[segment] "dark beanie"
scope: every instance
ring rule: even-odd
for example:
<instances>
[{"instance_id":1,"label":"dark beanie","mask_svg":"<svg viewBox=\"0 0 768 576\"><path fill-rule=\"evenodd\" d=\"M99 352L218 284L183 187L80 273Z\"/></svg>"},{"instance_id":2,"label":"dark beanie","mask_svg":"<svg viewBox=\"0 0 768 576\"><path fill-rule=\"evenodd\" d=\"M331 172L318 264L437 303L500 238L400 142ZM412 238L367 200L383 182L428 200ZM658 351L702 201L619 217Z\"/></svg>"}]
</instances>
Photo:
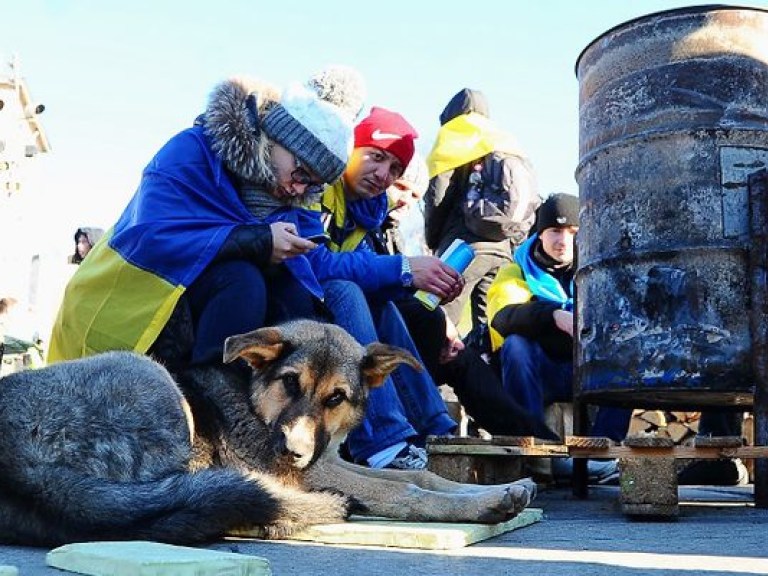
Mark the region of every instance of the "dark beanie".
<instances>
[{"instance_id":1,"label":"dark beanie","mask_svg":"<svg viewBox=\"0 0 768 576\"><path fill-rule=\"evenodd\" d=\"M535 227L537 234L548 228L560 228L579 225L579 197L568 194L556 193L549 196L537 211Z\"/></svg>"}]
</instances>

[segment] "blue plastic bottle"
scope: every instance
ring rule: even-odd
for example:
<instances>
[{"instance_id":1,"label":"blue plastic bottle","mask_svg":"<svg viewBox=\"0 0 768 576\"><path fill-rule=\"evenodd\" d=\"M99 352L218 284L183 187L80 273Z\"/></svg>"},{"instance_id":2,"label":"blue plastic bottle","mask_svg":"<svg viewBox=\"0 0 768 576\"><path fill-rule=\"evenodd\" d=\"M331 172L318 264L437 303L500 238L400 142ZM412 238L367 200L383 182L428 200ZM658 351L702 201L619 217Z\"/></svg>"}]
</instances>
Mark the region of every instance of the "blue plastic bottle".
<instances>
[{"instance_id":1,"label":"blue plastic bottle","mask_svg":"<svg viewBox=\"0 0 768 576\"><path fill-rule=\"evenodd\" d=\"M456 239L441 256L441 260L459 273L462 274L474 257L474 250L464 241L460 239ZM418 290L414 295L424 306L433 311L441 301L439 297L423 290Z\"/></svg>"}]
</instances>

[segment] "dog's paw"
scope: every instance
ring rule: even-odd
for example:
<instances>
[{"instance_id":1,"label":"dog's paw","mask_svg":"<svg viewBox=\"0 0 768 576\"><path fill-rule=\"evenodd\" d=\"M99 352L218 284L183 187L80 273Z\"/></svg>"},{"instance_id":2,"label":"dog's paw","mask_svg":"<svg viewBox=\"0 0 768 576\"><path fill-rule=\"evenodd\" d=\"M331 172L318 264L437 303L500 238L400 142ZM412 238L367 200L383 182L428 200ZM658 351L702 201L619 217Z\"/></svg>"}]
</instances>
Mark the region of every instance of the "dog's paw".
<instances>
[{"instance_id":1,"label":"dog's paw","mask_svg":"<svg viewBox=\"0 0 768 576\"><path fill-rule=\"evenodd\" d=\"M311 523L327 523L346 520L353 512L357 512L364 507L356 498L347 495L337 490L331 489L326 489L316 492L312 492L309 494L325 497L326 501L319 510L319 521Z\"/></svg>"},{"instance_id":2,"label":"dog's paw","mask_svg":"<svg viewBox=\"0 0 768 576\"><path fill-rule=\"evenodd\" d=\"M530 501L532 501L536 498L537 494L537 484L530 478L526 478L513 482L508 486L512 487L521 487L525 488L528 492L530 496Z\"/></svg>"},{"instance_id":3,"label":"dog's paw","mask_svg":"<svg viewBox=\"0 0 768 576\"><path fill-rule=\"evenodd\" d=\"M271 524L263 526L261 536L266 539L283 539L312 525L344 522L349 516L356 501L336 491L321 491L302 494L300 499L293 501L289 513L285 514L277 521Z\"/></svg>"},{"instance_id":4,"label":"dog's paw","mask_svg":"<svg viewBox=\"0 0 768 576\"><path fill-rule=\"evenodd\" d=\"M488 505L480 515L478 521L485 523L496 523L510 520L516 516L529 505L536 493L536 484L527 479L503 486L499 486L500 490L496 491L493 497L494 502L488 502ZM492 494L487 493L486 498Z\"/></svg>"},{"instance_id":5,"label":"dog's paw","mask_svg":"<svg viewBox=\"0 0 768 576\"><path fill-rule=\"evenodd\" d=\"M536 485L532 482L520 484L517 483L511 484L507 487L507 492L511 505L511 509L512 513L510 517L516 516L529 505L535 496L536 492Z\"/></svg>"}]
</instances>

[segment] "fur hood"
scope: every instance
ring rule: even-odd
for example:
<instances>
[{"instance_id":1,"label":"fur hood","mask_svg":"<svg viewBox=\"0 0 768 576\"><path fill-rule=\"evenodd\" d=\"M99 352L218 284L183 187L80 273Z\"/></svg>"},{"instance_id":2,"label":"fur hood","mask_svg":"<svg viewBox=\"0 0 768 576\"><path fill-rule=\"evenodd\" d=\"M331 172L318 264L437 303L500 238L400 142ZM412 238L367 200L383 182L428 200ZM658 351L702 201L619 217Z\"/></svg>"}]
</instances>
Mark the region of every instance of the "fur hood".
<instances>
[{"instance_id":1,"label":"fur hood","mask_svg":"<svg viewBox=\"0 0 768 576\"><path fill-rule=\"evenodd\" d=\"M270 161L271 141L256 123L255 111L261 119L280 99L280 89L262 80L244 77L237 77L222 82L213 89L204 116L204 128L214 152L221 158L228 169L242 179L252 183L266 184L269 188L275 184L275 175ZM249 98L254 95L255 105L249 105Z\"/></svg>"}]
</instances>

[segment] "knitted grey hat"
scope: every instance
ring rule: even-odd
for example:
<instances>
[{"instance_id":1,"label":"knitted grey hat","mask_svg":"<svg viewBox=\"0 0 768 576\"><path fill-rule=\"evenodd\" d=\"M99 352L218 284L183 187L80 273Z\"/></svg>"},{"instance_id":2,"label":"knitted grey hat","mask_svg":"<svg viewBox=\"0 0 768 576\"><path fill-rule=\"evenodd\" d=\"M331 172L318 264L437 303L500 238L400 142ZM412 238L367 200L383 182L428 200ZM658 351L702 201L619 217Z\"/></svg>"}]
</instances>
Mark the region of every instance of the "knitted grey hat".
<instances>
[{"instance_id":1,"label":"knitted grey hat","mask_svg":"<svg viewBox=\"0 0 768 576\"><path fill-rule=\"evenodd\" d=\"M305 165L327 183L334 183L344 171L352 148L353 120L359 106L359 97L355 90L346 89L340 85L347 82L348 86L361 85L360 76L356 71L347 75L331 74L325 76L327 83L322 83L322 77L316 76L307 86L295 85L286 90L279 103L273 107L262 121L262 126L267 135L292 153ZM343 98L343 94L352 94L349 105Z\"/></svg>"}]
</instances>

